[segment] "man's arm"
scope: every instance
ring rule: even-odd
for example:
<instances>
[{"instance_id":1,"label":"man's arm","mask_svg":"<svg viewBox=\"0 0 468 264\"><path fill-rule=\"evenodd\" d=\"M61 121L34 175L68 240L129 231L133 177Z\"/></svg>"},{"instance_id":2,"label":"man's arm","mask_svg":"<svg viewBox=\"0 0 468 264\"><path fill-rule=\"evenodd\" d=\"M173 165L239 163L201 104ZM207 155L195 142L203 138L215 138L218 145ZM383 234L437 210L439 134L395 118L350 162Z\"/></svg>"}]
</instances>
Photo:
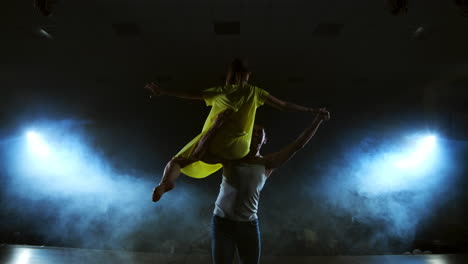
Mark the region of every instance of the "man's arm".
<instances>
[{"instance_id":1,"label":"man's arm","mask_svg":"<svg viewBox=\"0 0 468 264\"><path fill-rule=\"evenodd\" d=\"M283 101L269 94L265 96L265 103L281 111L294 111L315 112L319 112L316 109L302 106L289 102Z\"/></svg>"},{"instance_id":2,"label":"man's arm","mask_svg":"<svg viewBox=\"0 0 468 264\"><path fill-rule=\"evenodd\" d=\"M159 86L153 82L147 84L144 88L150 91L151 94L150 97L155 96L160 96L164 95L173 96L185 99L193 99L202 100L204 99L201 91L176 91L164 89Z\"/></svg>"},{"instance_id":3,"label":"man's arm","mask_svg":"<svg viewBox=\"0 0 468 264\"><path fill-rule=\"evenodd\" d=\"M300 136L291 143L279 151L265 156L266 166L269 171L273 170L280 167L294 156L296 152L304 147L310 140L315 134L322 122L329 119L329 113L325 110L321 110L321 113L316 115L311 125L303 131Z\"/></svg>"}]
</instances>

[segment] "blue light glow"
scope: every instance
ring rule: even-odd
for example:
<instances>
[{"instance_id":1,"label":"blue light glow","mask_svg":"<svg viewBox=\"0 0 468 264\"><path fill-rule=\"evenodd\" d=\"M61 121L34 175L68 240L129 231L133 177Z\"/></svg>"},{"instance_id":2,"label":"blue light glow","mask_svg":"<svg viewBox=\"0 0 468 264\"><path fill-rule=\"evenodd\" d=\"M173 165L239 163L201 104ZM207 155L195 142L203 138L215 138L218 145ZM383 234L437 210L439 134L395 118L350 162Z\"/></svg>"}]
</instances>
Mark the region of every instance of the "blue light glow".
<instances>
[{"instance_id":1,"label":"blue light glow","mask_svg":"<svg viewBox=\"0 0 468 264\"><path fill-rule=\"evenodd\" d=\"M406 169L416 169L429 164L424 164L432 155L435 149L436 145L436 138L434 135L430 135L417 140L414 145L409 146L409 151L402 156L395 164L397 168Z\"/></svg>"},{"instance_id":2,"label":"blue light glow","mask_svg":"<svg viewBox=\"0 0 468 264\"><path fill-rule=\"evenodd\" d=\"M343 159L339 166L331 165L328 173L317 191L323 194L322 200L332 209L342 214L351 216L354 222L373 229L375 242L384 245L392 238L408 242L413 239L417 225L427 216L431 214L431 210L441 205L448 193L453 179L453 160L451 150L454 143L435 134L425 132L409 134L377 134L361 138L359 143L350 144L343 152ZM346 228L338 228L337 233L346 232Z\"/></svg>"},{"instance_id":3,"label":"blue light glow","mask_svg":"<svg viewBox=\"0 0 468 264\"><path fill-rule=\"evenodd\" d=\"M28 142L29 149L32 153L33 154L39 157L45 157L49 155L50 154L50 150L46 143L37 132L33 131L29 131L26 135Z\"/></svg>"},{"instance_id":4,"label":"blue light glow","mask_svg":"<svg viewBox=\"0 0 468 264\"><path fill-rule=\"evenodd\" d=\"M30 263L31 254L31 250L26 248L23 248L17 256L14 263L19 264L26 264Z\"/></svg>"},{"instance_id":5,"label":"blue light glow","mask_svg":"<svg viewBox=\"0 0 468 264\"><path fill-rule=\"evenodd\" d=\"M71 120L33 122L25 129L19 129L19 135L3 144L7 162L4 163L7 177L4 189L8 198L8 206L15 215L10 221L14 223L18 219L31 224L31 230L51 241L71 241L78 247L130 249L142 244L146 239L153 240L171 228L151 229L155 222L172 222L183 213L184 219L177 222L196 232L203 232L198 224L200 206L193 203L187 203L190 197L205 197L204 193L193 190L180 184L176 191L166 195L164 203L155 205L151 200L151 193L162 172L155 169L148 173L125 163L128 157L135 154L129 153L121 158L109 159L102 147L101 142L94 139L83 124L89 124L89 121ZM28 261L26 252L18 261ZM152 234L143 239L138 233ZM113 164L123 165L118 171ZM159 248L161 243L155 243L154 248ZM126 149L123 143L120 149ZM186 238L178 237L182 241Z\"/></svg>"},{"instance_id":6,"label":"blue light glow","mask_svg":"<svg viewBox=\"0 0 468 264\"><path fill-rule=\"evenodd\" d=\"M360 180L359 191L363 193L374 194L399 191L413 190L419 186L419 182L428 180L440 164L440 158L437 141L434 135L417 135L410 136L402 143L395 142L379 150L377 146L374 154L362 156L355 161L359 163L357 178Z\"/></svg>"}]
</instances>

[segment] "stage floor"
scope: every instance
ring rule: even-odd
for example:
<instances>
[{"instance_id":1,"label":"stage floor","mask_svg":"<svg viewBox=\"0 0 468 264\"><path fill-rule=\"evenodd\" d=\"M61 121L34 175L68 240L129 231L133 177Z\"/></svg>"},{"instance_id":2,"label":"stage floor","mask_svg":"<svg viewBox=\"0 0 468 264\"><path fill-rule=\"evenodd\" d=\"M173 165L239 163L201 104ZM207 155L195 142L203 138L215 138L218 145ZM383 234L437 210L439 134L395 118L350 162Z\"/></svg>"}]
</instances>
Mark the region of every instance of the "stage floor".
<instances>
[{"instance_id":1,"label":"stage floor","mask_svg":"<svg viewBox=\"0 0 468 264\"><path fill-rule=\"evenodd\" d=\"M154 253L99 250L70 248L45 247L14 245L0 245L0 264L93 264L150 264L176 264L180 263L201 264L206 264L211 263L210 256L204 255L170 256ZM273 257L266 256L261 258L261 263L270 264L346 264L439 264L468 264L468 255L419 255L415 256L395 255L380 255L378 256L326 256L296 257Z\"/></svg>"}]
</instances>

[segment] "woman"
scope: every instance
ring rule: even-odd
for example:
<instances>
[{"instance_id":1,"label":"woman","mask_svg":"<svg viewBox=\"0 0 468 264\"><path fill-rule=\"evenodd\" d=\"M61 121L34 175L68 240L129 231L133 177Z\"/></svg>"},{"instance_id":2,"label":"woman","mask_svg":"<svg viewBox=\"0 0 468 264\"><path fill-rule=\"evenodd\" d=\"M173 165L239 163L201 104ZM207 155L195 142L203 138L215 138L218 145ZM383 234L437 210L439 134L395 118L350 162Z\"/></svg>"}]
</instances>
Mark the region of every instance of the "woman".
<instances>
[{"instance_id":1,"label":"woman","mask_svg":"<svg viewBox=\"0 0 468 264\"><path fill-rule=\"evenodd\" d=\"M316 110L280 100L262 89L248 83L250 73L245 62L239 59L234 59L229 68L225 85L195 92L173 91L163 89L154 83L150 83L145 86L155 96L168 95L188 99L204 100L207 105L212 107L203 127L202 132L191 141L169 161L165 168L163 176L158 186L153 189L153 201L157 202L165 192L173 189L175 181L181 172L191 177L198 178L203 178L222 168L221 161L226 160L237 160L247 155L249 151L256 111L257 108L266 103L282 111L294 111L317 112Z\"/></svg>"}]
</instances>

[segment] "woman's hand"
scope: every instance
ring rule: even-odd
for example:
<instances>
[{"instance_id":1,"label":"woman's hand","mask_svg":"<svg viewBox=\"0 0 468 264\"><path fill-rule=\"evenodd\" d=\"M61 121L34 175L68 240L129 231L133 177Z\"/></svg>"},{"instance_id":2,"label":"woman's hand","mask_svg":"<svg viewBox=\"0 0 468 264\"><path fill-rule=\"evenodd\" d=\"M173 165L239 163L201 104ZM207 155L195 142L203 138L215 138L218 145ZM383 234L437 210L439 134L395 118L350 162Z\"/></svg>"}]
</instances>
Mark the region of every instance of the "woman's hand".
<instances>
[{"instance_id":1,"label":"woman's hand","mask_svg":"<svg viewBox=\"0 0 468 264\"><path fill-rule=\"evenodd\" d=\"M320 119L324 121L328 121L330 119L330 115L329 111L325 108L319 108L318 112L317 110L317 114L318 114Z\"/></svg>"},{"instance_id":2,"label":"woman's hand","mask_svg":"<svg viewBox=\"0 0 468 264\"><path fill-rule=\"evenodd\" d=\"M146 84L144 88L145 89L147 89L151 94L150 93L150 98L152 98L154 96L161 96L165 94L165 91L163 89L153 82L149 82L151 83Z\"/></svg>"}]
</instances>

